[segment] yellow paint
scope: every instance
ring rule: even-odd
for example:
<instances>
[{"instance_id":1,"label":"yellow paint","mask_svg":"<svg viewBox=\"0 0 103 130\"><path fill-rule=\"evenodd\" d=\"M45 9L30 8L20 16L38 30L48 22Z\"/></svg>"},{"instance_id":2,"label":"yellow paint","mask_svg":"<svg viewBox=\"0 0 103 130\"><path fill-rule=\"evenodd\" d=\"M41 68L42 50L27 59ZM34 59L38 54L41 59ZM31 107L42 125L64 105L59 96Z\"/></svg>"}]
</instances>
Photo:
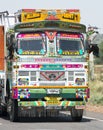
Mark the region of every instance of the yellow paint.
<instances>
[{"instance_id":1,"label":"yellow paint","mask_svg":"<svg viewBox=\"0 0 103 130\"><path fill-rule=\"evenodd\" d=\"M35 88L33 89L46 88L88 88L88 86L13 86L13 88L28 88L32 89Z\"/></svg>"},{"instance_id":2,"label":"yellow paint","mask_svg":"<svg viewBox=\"0 0 103 130\"><path fill-rule=\"evenodd\" d=\"M49 100L57 100L59 101L63 98L59 97L46 97L44 98L48 101Z\"/></svg>"},{"instance_id":3,"label":"yellow paint","mask_svg":"<svg viewBox=\"0 0 103 130\"><path fill-rule=\"evenodd\" d=\"M63 51L62 55L79 55L79 51Z\"/></svg>"},{"instance_id":4,"label":"yellow paint","mask_svg":"<svg viewBox=\"0 0 103 130\"><path fill-rule=\"evenodd\" d=\"M47 105L60 104L60 100L63 98L57 97L46 97L44 98L48 101L47 102L46 101Z\"/></svg>"},{"instance_id":5,"label":"yellow paint","mask_svg":"<svg viewBox=\"0 0 103 130\"><path fill-rule=\"evenodd\" d=\"M51 20L49 19L54 20L58 20L66 22L69 22L80 23L80 11L78 10L73 9L75 10L62 10L64 9L60 10L46 10L40 9L42 10L36 10L24 11L26 10L22 11L21 16L21 22L33 22L40 21L48 19Z\"/></svg>"},{"instance_id":6,"label":"yellow paint","mask_svg":"<svg viewBox=\"0 0 103 130\"><path fill-rule=\"evenodd\" d=\"M22 15L21 20L23 22L35 22L33 21L37 22L35 21L41 21L45 19L46 19L48 14L44 12L45 13L33 12L22 12L22 13L21 17Z\"/></svg>"}]
</instances>

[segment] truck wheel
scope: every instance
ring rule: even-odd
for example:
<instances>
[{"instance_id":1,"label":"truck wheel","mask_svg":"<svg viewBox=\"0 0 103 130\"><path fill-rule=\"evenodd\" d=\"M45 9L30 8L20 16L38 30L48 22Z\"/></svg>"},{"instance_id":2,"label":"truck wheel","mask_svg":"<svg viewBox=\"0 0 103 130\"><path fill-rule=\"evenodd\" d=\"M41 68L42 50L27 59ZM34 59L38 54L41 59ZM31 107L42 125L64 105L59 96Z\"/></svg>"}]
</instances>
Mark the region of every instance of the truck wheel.
<instances>
[{"instance_id":1,"label":"truck wheel","mask_svg":"<svg viewBox=\"0 0 103 130\"><path fill-rule=\"evenodd\" d=\"M2 106L1 107L1 116L7 116L7 108Z\"/></svg>"},{"instance_id":2,"label":"truck wheel","mask_svg":"<svg viewBox=\"0 0 103 130\"><path fill-rule=\"evenodd\" d=\"M11 106L10 117L10 121L13 122L17 122L18 120L18 104L17 100L12 100Z\"/></svg>"},{"instance_id":3,"label":"truck wheel","mask_svg":"<svg viewBox=\"0 0 103 130\"><path fill-rule=\"evenodd\" d=\"M7 99L10 99L10 86L9 79L7 79L6 83L6 87Z\"/></svg>"},{"instance_id":4,"label":"truck wheel","mask_svg":"<svg viewBox=\"0 0 103 130\"><path fill-rule=\"evenodd\" d=\"M72 108L71 111L71 116L72 120L78 122L82 120L83 114L83 109L78 109Z\"/></svg>"}]
</instances>

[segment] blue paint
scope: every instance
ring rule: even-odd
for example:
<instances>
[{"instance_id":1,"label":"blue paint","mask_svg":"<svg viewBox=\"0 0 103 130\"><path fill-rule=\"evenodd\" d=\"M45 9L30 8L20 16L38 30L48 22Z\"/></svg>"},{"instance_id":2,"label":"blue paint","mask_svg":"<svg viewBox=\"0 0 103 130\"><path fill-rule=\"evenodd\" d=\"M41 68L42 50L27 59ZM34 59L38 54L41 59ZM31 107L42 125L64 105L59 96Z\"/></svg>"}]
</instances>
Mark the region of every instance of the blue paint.
<instances>
[{"instance_id":1,"label":"blue paint","mask_svg":"<svg viewBox=\"0 0 103 130\"><path fill-rule=\"evenodd\" d=\"M80 55L83 55L83 50L79 50Z\"/></svg>"},{"instance_id":2,"label":"blue paint","mask_svg":"<svg viewBox=\"0 0 103 130\"><path fill-rule=\"evenodd\" d=\"M60 49L58 53L61 54L63 53L62 49Z\"/></svg>"}]
</instances>

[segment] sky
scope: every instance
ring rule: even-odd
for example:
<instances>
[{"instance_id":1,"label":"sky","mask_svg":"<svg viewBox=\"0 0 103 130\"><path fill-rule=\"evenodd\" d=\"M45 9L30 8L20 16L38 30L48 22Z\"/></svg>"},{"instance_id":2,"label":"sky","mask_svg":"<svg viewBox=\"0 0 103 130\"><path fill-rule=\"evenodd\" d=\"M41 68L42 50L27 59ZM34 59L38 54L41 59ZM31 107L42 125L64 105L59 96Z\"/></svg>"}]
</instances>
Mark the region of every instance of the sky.
<instances>
[{"instance_id":1,"label":"sky","mask_svg":"<svg viewBox=\"0 0 103 130\"><path fill-rule=\"evenodd\" d=\"M95 26L99 28L98 31L101 33L103 33L103 13L102 15L103 11L103 0L0 0L0 12L8 10L7 11L10 13L14 13L21 9L79 9L81 13L81 23L85 24L88 28L89 24L91 26Z\"/></svg>"}]
</instances>

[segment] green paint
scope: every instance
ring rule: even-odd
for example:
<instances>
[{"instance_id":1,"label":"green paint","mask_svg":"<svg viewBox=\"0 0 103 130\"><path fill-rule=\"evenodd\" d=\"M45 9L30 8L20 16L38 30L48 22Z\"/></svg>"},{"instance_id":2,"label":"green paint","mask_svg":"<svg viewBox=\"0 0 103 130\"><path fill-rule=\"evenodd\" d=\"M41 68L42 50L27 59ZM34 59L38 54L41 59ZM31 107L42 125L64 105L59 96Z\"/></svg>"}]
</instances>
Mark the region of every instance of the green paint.
<instances>
[{"instance_id":1,"label":"green paint","mask_svg":"<svg viewBox=\"0 0 103 130\"><path fill-rule=\"evenodd\" d=\"M70 106L75 106L76 102L75 104L75 101L71 101L70 104Z\"/></svg>"},{"instance_id":2,"label":"green paint","mask_svg":"<svg viewBox=\"0 0 103 130\"><path fill-rule=\"evenodd\" d=\"M63 53L62 49L60 49L58 53L61 54Z\"/></svg>"},{"instance_id":3,"label":"green paint","mask_svg":"<svg viewBox=\"0 0 103 130\"><path fill-rule=\"evenodd\" d=\"M29 106L33 107L40 106L44 106L45 107L46 106L46 102L44 101L39 101L39 104L38 101L19 101L18 104L18 106L24 107L22 106L26 107L30 107ZM85 105L87 103L83 101L84 102L80 101L69 101L68 107L69 106L73 106L80 105L78 106L82 105ZM61 101L61 105L59 106L67 106L68 101ZM57 105L58 104L54 105L57 106Z\"/></svg>"},{"instance_id":4,"label":"green paint","mask_svg":"<svg viewBox=\"0 0 103 130\"><path fill-rule=\"evenodd\" d=\"M85 33L86 31L86 26L82 24L78 23L66 22L58 20L47 20L49 21L45 20L44 21L32 22L27 23L23 23L19 24L21 23L15 25L14 29L16 32L21 31L28 31L32 29L37 30L38 29L39 30L43 30L45 28L46 29L50 28L48 29L52 29L55 30L53 29L59 30L57 29L61 30L59 29L71 32L78 32Z\"/></svg>"},{"instance_id":5,"label":"green paint","mask_svg":"<svg viewBox=\"0 0 103 130\"><path fill-rule=\"evenodd\" d=\"M83 50L79 50L80 55L83 55Z\"/></svg>"},{"instance_id":6,"label":"green paint","mask_svg":"<svg viewBox=\"0 0 103 130\"><path fill-rule=\"evenodd\" d=\"M28 89L28 90L30 94L29 99L32 98L34 98L38 100L39 99L43 99L43 98L52 96L53 97L60 97L66 99L72 99L70 98L76 99L76 91L82 91L84 94L85 96L85 91L84 93L85 89L83 88L84 89L80 88L81 89L73 88L67 88L61 89L61 90L60 94L47 94L47 93L46 89L40 88L36 89L38 88L34 89Z\"/></svg>"},{"instance_id":7,"label":"green paint","mask_svg":"<svg viewBox=\"0 0 103 130\"><path fill-rule=\"evenodd\" d=\"M40 54L45 54L44 49L41 49Z\"/></svg>"},{"instance_id":8,"label":"green paint","mask_svg":"<svg viewBox=\"0 0 103 130\"><path fill-rule=\"evenodd\" d=\"M53 65L55 64L48 64L50 65L46 64L44 66L43 64L41 70L63 70L65 69L61 66L63 65L57 64Z\"/></svg>"},{"instance_id":9,"label":"green paint","mask_svg":"<svg viewBox=\"0 0 103 130\"><path fill-rule=\"evenodd\" d=\"M46 94L46 89L30 89L30 93L42 94Z\"/></svg>"},{"instance_id":10,"label":"green paint","mask_svg":"<svg viewBox=\"0 0 103 130\"><path fill-rule=\"evenodd\" d=\"M21 50L20 48L18 51L19 54L22 54L23 52L22 48Z\"/></svg>"},{"instance_id":11,"label":"green paint","mask_svg":"<svg viewBox=\"0 0 103 130\"><path fill-rule=\"evenodd\" d=\"M62 104L62 106L65 106L66 102L67 101L63 101Z\"/></svg>"},{"instance_id":12,"label":"green paint","mask_svg":"<svg viewBox=\"0 0 103 130\"><path fill-rule=\"evenodd\" d=\"M34 98L39 99L46 97L46 94L39 93L35 94L37 93L31 93L30 96L30 98Z\"/></svg>"},{"instance_id":13,"label":"green paint","mask_svg":"<svg viewBox=\"0 0 103 130\"><path fill-rule=\"evenodd\" d=\"M76 89L70 89L72 88L68 89L62 89L62 93L75 93L76 91Z\"/></svg>"},{"instance_id":14,"label":"green paint","mask_svg":"<svg viewBox=\"0 0 103 130\"><path fill-rule=\"evenodd\" d=\"M76 94L74 93L63 93L65 94L60 94L60 98L61 97L66 99L67 98L71 99L69 98L76 98Z\"/></svg>"}]
</instances>

